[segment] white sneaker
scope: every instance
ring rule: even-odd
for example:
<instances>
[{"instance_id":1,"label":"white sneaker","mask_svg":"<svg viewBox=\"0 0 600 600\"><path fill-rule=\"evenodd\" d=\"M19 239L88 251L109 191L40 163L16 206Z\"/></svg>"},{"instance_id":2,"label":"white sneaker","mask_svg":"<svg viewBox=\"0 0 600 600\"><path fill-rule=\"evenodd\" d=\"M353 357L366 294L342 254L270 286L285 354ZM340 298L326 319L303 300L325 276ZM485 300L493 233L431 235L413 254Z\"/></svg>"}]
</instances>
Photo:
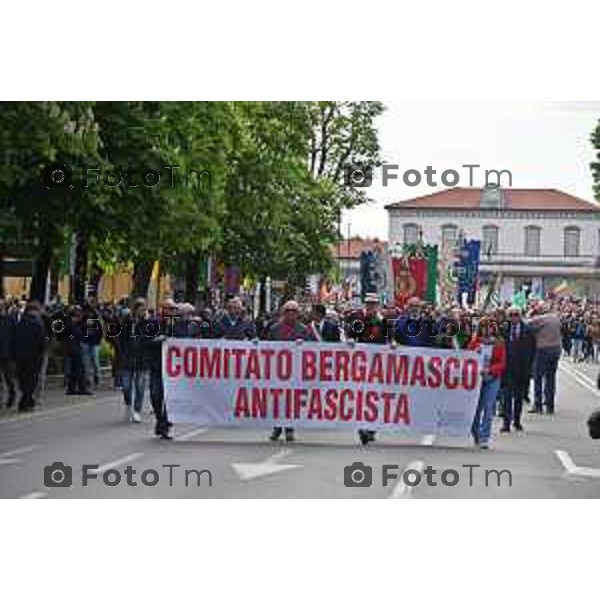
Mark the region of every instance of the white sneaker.
<instances>
[{"instance_id":1,"label":"white sneaker","mask_svg":"<svg viewBox=\"0 0 600 600\"><path fill-rule=\"evenodd\" d=\"M143 422L142 421L141 417L139 413L139 412L134 411L132 414L132 422L139 423Z\"/></svg>"}]
</instances>

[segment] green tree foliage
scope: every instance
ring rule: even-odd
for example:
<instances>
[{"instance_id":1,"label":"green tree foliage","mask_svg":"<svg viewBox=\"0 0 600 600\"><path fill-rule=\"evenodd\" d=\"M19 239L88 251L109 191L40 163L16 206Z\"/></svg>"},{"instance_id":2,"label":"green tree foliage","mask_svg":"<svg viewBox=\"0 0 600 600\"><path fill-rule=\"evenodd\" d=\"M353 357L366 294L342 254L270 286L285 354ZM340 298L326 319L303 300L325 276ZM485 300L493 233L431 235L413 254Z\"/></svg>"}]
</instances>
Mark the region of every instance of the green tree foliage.
<instances>
[{"instance_id":1,"label":"green tree foliage","mask_svg":"<svg viewBox=\"0 0 600 600\"><path fill-rule=\"evenodd\" d=\"M377 165L380 157L374 121L384 108L377 102L1 102L0 107L0 256L18 255L35 257L37 279L31 293L43 298L46 274L72 238L76 240L78 298L91 266L95 274L125 263L134 264L135 294L145 294L153 262L158 259L169 270L186 265L193 270L200 258L214 253L228 264L238 264L248 276L282 278L298 283L309 273L329 268L329 245L335 238L339 212L366 200L366 189L344 185L344 167L350 164ZM43 176L54 162L67 163L73 170L73 187L48 189Z\"/></svg>"}]
</instances>

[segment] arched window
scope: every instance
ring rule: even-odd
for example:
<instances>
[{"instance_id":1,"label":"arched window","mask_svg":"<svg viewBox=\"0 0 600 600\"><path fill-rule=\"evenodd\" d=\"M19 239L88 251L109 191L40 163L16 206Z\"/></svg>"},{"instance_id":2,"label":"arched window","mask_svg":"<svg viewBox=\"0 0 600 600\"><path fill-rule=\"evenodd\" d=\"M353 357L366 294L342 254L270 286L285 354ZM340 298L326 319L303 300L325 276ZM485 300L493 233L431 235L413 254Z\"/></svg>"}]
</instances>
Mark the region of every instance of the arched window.
<instances>
[{"instance_id":1,"label":"arched window","mask_svg":"<svg viewBox=\"0 0 600 600\"><path fill-rule=\"evenodd\" d=\"M498 234L499 230L498 226L494 225L487 225L483 227L482 234L482 246L481 250L484 255L494 255L498 253Z\"/></svg>"},{"instance_id":2,"label":"arched window","mask_svg":"<svg viewBox=\"0 0 600 600\"><path fill-rule=\"evenodd\" d=\"M403 243L406 245L414 245L418 243L419 233L419 225L412 223L403 225Z\"/></svg>"},{"instance_id":3,"label":"arched window","mask_svg":"<svg viewBox=\"0 0 600 600\"><path fill-rule=\"evenodd\" d=\"M529 226L525 228L525 246L524 251L526 256L540 256L541 240L541 228L538 226Z\"/></svg>"},{"instance_id":4,"label":"arched window","mask_svg":"<svg viewBox=\"0 0 600 600\"><path fill-rule=\"evenodd\" d=\"M451 224L446 225L442 226L442 247L447 246L446 247L455 245L458 237L458 227Z\"/></svg>"},{"instance_id":5,"label":"arched window","mask_svg":"<svg viewBox=\"0 0 600 600\"><path fill-rule=\"evenodd\" d=\"M578 257L580 253L580 231L579 227L573 226L569 226L564 229L564 257Z\"/></svg>"}]
</instances>

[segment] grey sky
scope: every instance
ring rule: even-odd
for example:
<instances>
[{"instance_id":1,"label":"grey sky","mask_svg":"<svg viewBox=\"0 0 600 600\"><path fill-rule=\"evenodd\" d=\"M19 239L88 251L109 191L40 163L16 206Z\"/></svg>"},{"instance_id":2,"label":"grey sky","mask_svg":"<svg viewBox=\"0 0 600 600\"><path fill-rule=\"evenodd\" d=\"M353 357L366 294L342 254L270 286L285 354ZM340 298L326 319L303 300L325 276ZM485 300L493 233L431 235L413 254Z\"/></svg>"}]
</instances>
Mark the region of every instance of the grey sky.
<instances>
[{"instance_id":1,"label":"grey sky","mask_svg":"<svg viewBox=\"0 0 600 600\"><path fill-rule=\"evenodd\" d=\"M387 239L387 222L385 204L442 190L440 175L446 169L456 169L461 175L460 185L469 186L468 171L462 168L462 164L481 164L480 172L475 172L474 185L484 185L484 169L509 169L513 176L513 187L554 187L588 200L592 200L592 180L589 165L594 159L590 136L600 117L600 101L563 102L385 102L387 109L379 122L383 162L398 164L398 180L389 182L387 187L382 186L380 170L368 193L374 202L345 213L343 221L343 234L347 235L349 222L351 234ZM419 187L408 187L402 181L402 173L412 168L423 172L429 164L437 171L438 188L427 187L425 176Z\"/></svg>"}]
</instances>

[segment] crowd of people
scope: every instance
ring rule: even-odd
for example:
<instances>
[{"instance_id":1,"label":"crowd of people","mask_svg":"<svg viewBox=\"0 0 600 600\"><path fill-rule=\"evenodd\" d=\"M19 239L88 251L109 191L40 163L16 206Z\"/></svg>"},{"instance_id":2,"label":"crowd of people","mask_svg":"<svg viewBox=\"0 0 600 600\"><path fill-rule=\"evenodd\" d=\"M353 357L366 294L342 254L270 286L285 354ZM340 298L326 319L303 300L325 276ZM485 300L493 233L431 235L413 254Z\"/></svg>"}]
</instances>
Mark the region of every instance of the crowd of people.
<instances>
[{"instance_id":1,"label":"crowd of people","mask_svg":"<svg viewBox=\"0 0 600 600\"><path fill-rule=\"evenodd\" d=\"M472 429L473 440L482 450L489 447L493 418L498 414L502 419L502 433L523 430L522 413L524 404L530 404L530 414L553 414L555 409L556 373L561 354L571 356L574 361L598 361L600 353L600 312L595 304L571 299L531 302L524 310L508 305L488 311L461 308L457 303L447 307L437 307L412 297L402 309L380 306L378 295L366 294L362 308L328 307L322 304L301 305L293 299L285 302L279 311L253 319L239 297L229 298L221 311L166 299L157 310L149 309L143 299L123 299L118 302L101 303L91 295L83 305L64 306L59 302L44 308L38 302L15 299L0 299L0 394L5 387L6 407L15 406L18 388L20 393L17 409L22 412L32 411L44 389L50 348L54 348L62 367L65 393L71 395L91 395L99 384L101 373L101 347L108 346L114 386L122 391L126 418L134 423L140 422L144 399L148 393L156 419L156 435L170 440L170 423L166 412L162 379L162 342L167 336L246 340L336 342L397 345L476 351L482 354L482 387ZM270 440L294 440L294 429L276 426L271 433ZM364 446L375 440L375 430L359 430L359 439ZM533 379L533 403L529 398Z\"/></svg>"}]
</instances>

